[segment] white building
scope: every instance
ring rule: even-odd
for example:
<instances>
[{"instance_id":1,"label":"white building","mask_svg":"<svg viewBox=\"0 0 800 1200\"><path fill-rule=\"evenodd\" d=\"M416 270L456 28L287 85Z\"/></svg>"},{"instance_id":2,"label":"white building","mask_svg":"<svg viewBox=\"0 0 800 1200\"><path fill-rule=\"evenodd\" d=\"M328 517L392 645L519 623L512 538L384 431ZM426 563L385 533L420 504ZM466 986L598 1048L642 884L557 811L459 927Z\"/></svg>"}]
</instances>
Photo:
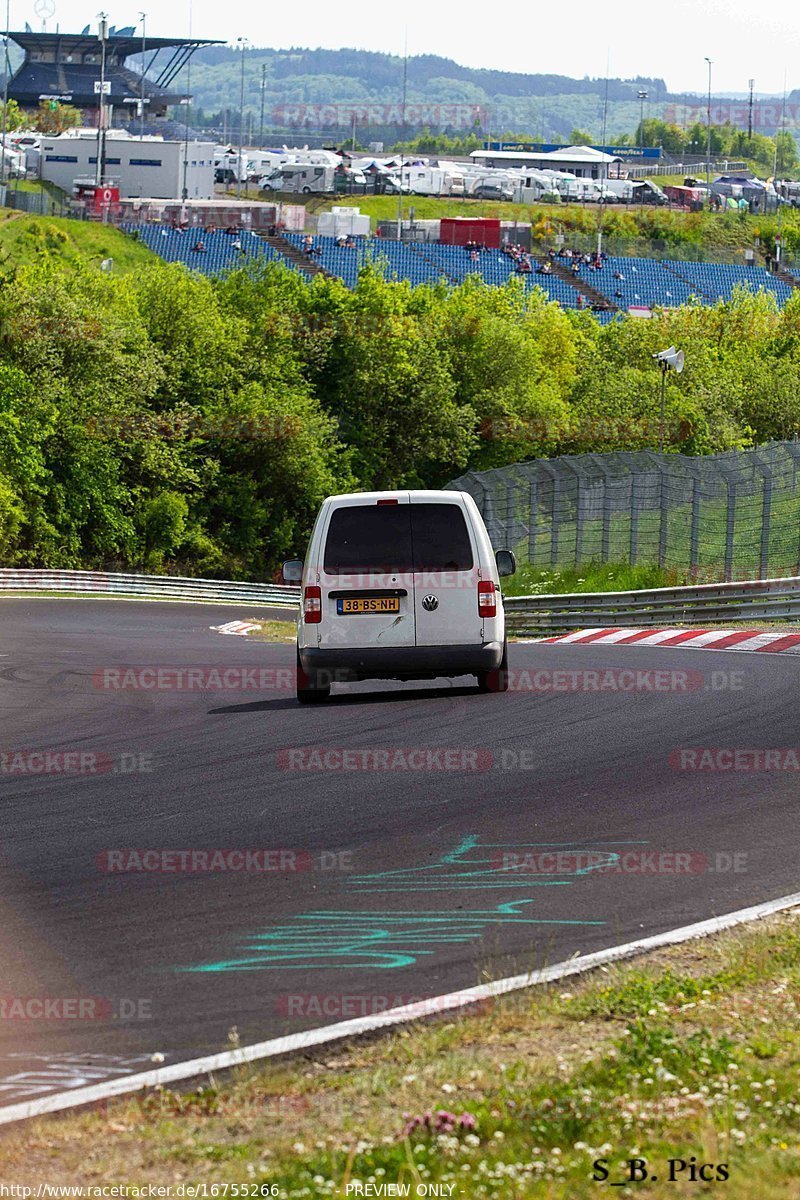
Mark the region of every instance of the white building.
<instances>
[{"instance_id":1,"label":"white building","mask_svg":"<svg viewBox=\"0 0 800 1200\"><path fill-rule=\"evenodd\" d=\"M214 144L210 142L169 141L156 137L135 138L120 130L109 130L106 136L105 157L105 183L119 187L121 197L181 198L185 187L187 198L211 198L214 194ZM71 194L75 180L87 181L96 177L98 147L97 130L79 129L58 136L41 138L41 177Z\"/></svg>"},{"instance_id":2,"label":"white building","mask_svg":"<svg viewBox=\"0 0 800 1200\"><path fill-rule=\"evenodd\" d=\"M618 175L620 158L586 146L572 146L549 152L474 150L470 156L473 162L491 168L503 168L516 167L562 171L574 174L577 178L600 179Z\"/></svg>"}]
</instances>

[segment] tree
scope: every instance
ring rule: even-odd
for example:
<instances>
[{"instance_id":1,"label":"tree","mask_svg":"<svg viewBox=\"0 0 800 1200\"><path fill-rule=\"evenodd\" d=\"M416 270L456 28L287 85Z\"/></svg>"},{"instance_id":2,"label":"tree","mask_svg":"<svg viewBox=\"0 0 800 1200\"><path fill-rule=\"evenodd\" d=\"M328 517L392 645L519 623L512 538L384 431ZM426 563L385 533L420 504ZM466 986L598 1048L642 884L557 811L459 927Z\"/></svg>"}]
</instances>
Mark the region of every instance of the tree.
<instances>
[{"instance_id":1,"label":"tree","mask_svg":"<svg viewBox=\"0 0 800 1200\"><path fill-rule=\"evenodd\" d=\"M680 154L686 147L686 137L683 131L676 125L667 123L657 118L647 118L638 125L635 136L636 144L645 147L662 147L668 154Z\"/></svg>"},{"instance_id":2,"label":"tree","mask_svg":"<svg viewBox=\"0 0 800 1200\"><path fill-rule=\"evenodd\" d=\"M779 178L792 177L800 165L800 156L798 156L798 148L794 136L786 130L778 131L775 139L777 151L776 155L777 165L777 174Z\"/></svg>"},{"instance_id":3,"label":"tree","mask_svg":"<svg viewBox=\"0 0 800 1200\"><path fill-rule=\"evenodd\" d=\"M79 109L67 104L63 104L58 101L41 101L36 114L36 129L43 134L57 135L70 128L79 127L82 123L82 115Z\"/></svg>"},{"instance_id":4,"label":"tree","mask_svg":"<svg viewBox=\"0 0 800 1200\"><path fill-rule=\"evenodd\" d=\"M14 132L24 127L26 120L25 115L15 100L9 99L6 110L6 128L8 132ZM2 101L0 101L0 123L2 120Z\"/></svg>"},{"instance_id":5,"label":"tree","mask_svg":"<svg viewBox=\"0 0 800 1200\"><path fill-rule=\"evenodd\" d=\"M589 145L593 145L593 139L592 134L579 128L573 128L569 135L569 144L574 146Z\"/></svg>"}]
</instances>

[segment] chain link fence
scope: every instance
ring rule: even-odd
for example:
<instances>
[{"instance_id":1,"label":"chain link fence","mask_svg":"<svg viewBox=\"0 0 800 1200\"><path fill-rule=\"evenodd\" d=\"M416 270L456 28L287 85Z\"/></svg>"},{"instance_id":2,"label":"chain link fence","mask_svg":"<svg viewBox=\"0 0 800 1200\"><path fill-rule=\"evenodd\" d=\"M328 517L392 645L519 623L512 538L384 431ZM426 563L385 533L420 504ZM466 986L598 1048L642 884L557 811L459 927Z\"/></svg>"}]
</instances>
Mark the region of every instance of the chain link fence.
<instances>
[{"instance_id":1,"label":"chain link fence","mask_svg":"<svg viewBox=\"0 0 800 1200\"><path fill-rule=\"evenodd\" d=\"M641 451L565 456L551 460L536 460L478 473L470 472L446 486L469 492L479 506L495 548L512 549L520 562L549 568L593 562L623 562L651 564L688 574L691 578L737 580L800 574L800 441L768 443L755 449L694 458Z\"/></svg>"},{"instance_id":2,"label":"chain link fence","mask_svg":"<svg viewBox=\"0 0 800 1200\"><path fill-rule=\"evenodd\" d=\"M46 189L31 191L15 187L16 181L12 180L5 188L5 196L0 195L0 202L6 206L34 215L47 216L73 216L72 206L68 198L57 193L50 193Z\"/></svg>"}]
</instances>

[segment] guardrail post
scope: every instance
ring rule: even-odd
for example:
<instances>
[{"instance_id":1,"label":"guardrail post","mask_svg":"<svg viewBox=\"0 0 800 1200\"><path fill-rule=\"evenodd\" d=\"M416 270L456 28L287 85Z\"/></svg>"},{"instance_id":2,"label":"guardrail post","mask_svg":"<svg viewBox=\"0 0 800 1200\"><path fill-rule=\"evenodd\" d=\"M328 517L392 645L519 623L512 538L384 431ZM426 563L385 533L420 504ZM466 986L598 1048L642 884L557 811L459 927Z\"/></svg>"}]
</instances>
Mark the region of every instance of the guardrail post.
<instances>
[{"instance_id":1,"label":"guardrail post","mask_svg":"<svg viewBox=\"0 0 800 1200\"><path fill-rule=\"evenodd\" d=\"M576 475L576 519L575 542L575 559L576 565L582 561L583 551L584 502L584 490L582 484L582 477L579 471Z\"/></svg>"},{"instance_id":2,"label":"guardrail post","mask_svg":"<svg viewBox=\"0 0 800 1200\"><path fill-rule=\"evenodd\" d=\"M559 548L559 526L560 522L559 505L561 489L561 480L554 470L552 478L551 543L551 554L550 552L551 565L557 565L559 560L558 556Z\"/></svg>"},{"instance_id":3,"label":"guardrail post","mask_svg":"<svg viewBox=\"0 0 800 1200\"><path fill-rule=\"evenodd\" d=\"M668 496L666 486L666 469L660 462L659 467L660 474L659 479L660 522L659 539L658 566L663 569L666 565L667 549L667 540Z\"/></svg>"},{"instance_id":4,"label":"guardrail post","mask_svg":"<svg viewBox=\"0 0 800 1200\"><path fill-rule=\"evenodd\" d=\"M735 528L737 488L736 482L729 477L726 481L728 494L727 503L726 530L725 561L725 581L731 581L733 576L733 563Z\"/></svg>"},{"instance_id":5,"label":"guardrail post","mask_svg":"<svg viewBox=\"0 0 800 1200\"><path fill-rule=\"evenodd\" d=\"M538 480L534 474L530 482L530 493L529 497L530 513L528 540L529 545L528 550L528 562L533 565L535 561L537 527L538 505Z\"/></svg>"},{"instance_id":6,"label":"guardrail post","mask_svg":"<svg viewBox=\"0 0 800 1200\"><path fill-rule=\"evenodd\" d=\"M631 565L635 565L638 555L639 492L639 477L638 473L634 473L631 478L631 508L630 541L629 558Z\"/></svg>"},{"instance_id":7,"label":"guardrail post","mask_svg":"<svg viewBox=\"0 0 800 1200\"><path fill-rule=\"evenodd\" d=\"M772 485L772 474L768 467L764 473L763 482L762 522L761 537L760 570L760 578L764 579L768 577L769 538L770 532Z\"/></svg>"},{"instance_id":8,"label":"guardrail post","mask_svg":"<svg viewBox=\"0 0 800 1200\"><path fill-rule=\"evenodd\" d=\"M696 578L699 562L699 530L700 508L700 479L696 476L693 480L692 503L692 511L690 535L690 578Z\"/></svg>"},{"instance_id":9,"label":"guardrail post","mask_svg":"<svg viewBox=\"0 0 800 1200\"><path fill-rule=\"evenodd\" d=\"M610 482L607 474L603 471L603 504L602 527L601 554L601 561L605 563L609 561L611 507L612 500Z\"/></svg>"}]
</instances>

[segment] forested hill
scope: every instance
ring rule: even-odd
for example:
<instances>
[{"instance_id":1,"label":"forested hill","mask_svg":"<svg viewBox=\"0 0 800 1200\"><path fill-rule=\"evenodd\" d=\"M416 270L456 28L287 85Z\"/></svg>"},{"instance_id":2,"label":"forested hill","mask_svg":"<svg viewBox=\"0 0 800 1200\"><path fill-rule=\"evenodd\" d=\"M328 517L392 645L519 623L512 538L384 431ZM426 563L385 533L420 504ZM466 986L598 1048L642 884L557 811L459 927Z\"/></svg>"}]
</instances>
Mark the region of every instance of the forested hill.
<instances>
[{"instance_id":1,"label":"forested hill","mask_svg":"<svg viewBox=\"0 0 800 1200\"><path fill-rule=\"evenodd\" d=\"M284 49L254 48L249 54L268 67L268 74L274 81L299 77L339 77L378 96L388 89L396 96L402 83L403 61L400 56L348 48L335 50L302 48ZM419 55L408 59L408 85L428 89L432 83L439 91L446 82L470 85L484 93L487 98L496 95L520 97L570 94L587 95L605 91L605 80L585 78L580 80L561 75L538 73L526 74L461 66L450 59L435 55ZM665 80L642 77L630 80L609 79L609 100L631 100L639 88L647 88L654 99L663 100L668 95ZM192 63L213 66L237 61L238 50L220 46L199 49Z\"/></svg>"},{"instance_id":2,"label":"forested hill","mask_svg":"<svg viewBox=\"0 0 800 1200\"><path fill-rule=\"evenodd\" d=\"M405 92L408 105L467 106L456 119L448 111L427 121L410 118L404 135L412 137L420 125L466 131L468 127L485 136L488 132L513 134L538 140L565 140L576 126L600 140L606 87L605 79L577 79L546 73L526 74L465 67L437 55L409 57ZM298 48L284 49L250 48L245 55L245 108L252 116L253 128L260 127L262 96L266 131L296 130L313 133L332 128L330 118L316 123L314 107L348 104L397 106L405 90L403 57L347 48L336 50ZM200 49L192 60L190 81L184 72L184 84L194 97L195 112L212 125L221 124L230 130L238 118L241 77L240 52L231 47L213 46ZM657 116L669 97L664 79L637 78L608 80L608 131L633 133L640 119L639 89L649 91L649 116ZM393 140L400 130L381 127L385 122L370 119L371 135ZM286 107L302 105L313 110L298 121L285 117Z\"/></svg>"}]
</instances>

